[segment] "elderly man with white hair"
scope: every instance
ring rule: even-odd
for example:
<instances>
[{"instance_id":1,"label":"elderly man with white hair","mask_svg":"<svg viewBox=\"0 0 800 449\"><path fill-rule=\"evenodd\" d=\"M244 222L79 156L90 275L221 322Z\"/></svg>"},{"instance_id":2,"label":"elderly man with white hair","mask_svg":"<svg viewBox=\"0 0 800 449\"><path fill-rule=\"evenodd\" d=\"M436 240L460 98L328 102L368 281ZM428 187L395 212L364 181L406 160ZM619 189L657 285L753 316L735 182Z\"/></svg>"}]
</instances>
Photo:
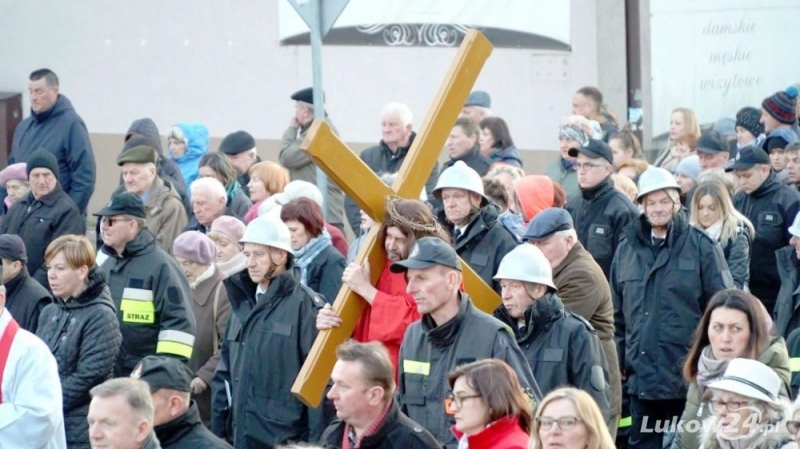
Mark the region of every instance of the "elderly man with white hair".
<instances>
[{"instance_id":1,"label":"elderly man with white hair","mask_svg":"<svg viewBox=\"0 0 800 449\"><path fill-rule=\"evenodd\" d=\"M385 105L381 113L381 128L382 138L377 145L367 148L360 153L361 160L374 172L379 175L397 173L402 165L409 150L416 136L413 130L413 114L407 105L394 102ZM360 235L360 217L359 208L352 199L346 196L344 205L348 223L356 236ZM426 183L426 193L430 196L438 178L438 163L433 169Z\"/></svg>"},{"instance_id":2,"label":"elderly man with white hair","mask_svg":"<svg viewBox=\"0 0 800 449\"><path fill-rule=\"evenodd\" d=\"M194 230L205 234L210 231L211 225L215 219L225 215L232 216L241 219L241 217L236 217L227 207L227 193L225 187L215 178L208 177L195 180L190 187L193 214L183 232Z\"/></svg>"},{"instance_id":3,"label":"elderly man with white hair","mask_svg":"<svg viewBox=\"0 0 800 449\"><path fill-rule=\"evenodd\" d=\"M306 181L298 180L289 182L284 188L284 191L270 197L263 201L258 212L259 217L266 215L280 220L282 206L298 198L305 197L312 200L323 208L323 202L322 195L319 189L316 185ZM323 225L331 236L332 244L343 256L347 256L348 248L348 244L343 232L331 224L326 220Z\"/></svg>"}]
</instances>

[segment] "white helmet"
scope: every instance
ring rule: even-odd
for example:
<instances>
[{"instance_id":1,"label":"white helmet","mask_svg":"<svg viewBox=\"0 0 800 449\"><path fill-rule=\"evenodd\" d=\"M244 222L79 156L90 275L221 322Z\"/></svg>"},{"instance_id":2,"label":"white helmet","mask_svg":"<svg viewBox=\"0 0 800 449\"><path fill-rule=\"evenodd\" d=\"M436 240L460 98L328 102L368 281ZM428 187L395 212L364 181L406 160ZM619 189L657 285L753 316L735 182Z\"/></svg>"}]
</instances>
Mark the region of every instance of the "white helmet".
<instances>
[{"instance_id":1,"label":"white helmet","mask_svg":"<svg viewBox=\"0 0 800 449\"><path fill-rule=\"evenodd\" d=\"M556 289L552 277L552 269L549 261L539 248L531 244L521 244L505 255L500 264L497 272L493 279L498 280L504 279L509 280L514 280L545 285L550 287Z\"/></svg>"},{"instance_id":2,"label":"white helmet","mask_svg":"<svg viewBox=\"0 0 800 449\"><path fill-rule=\"evenodd\" d=\"M650 166L640 175L638 183L638 190L637 201L639 202L648 194L656 191L668 189L674 189L680 192L680 188L677 183L674 176L668 170L658 167Z\"/></svg>"},{"instance_id":3,"label":"white helmet","mask_svg":"<svg viewBox=\"0 0 800 449\"><path fill-rule=\"evenodd\" d=\"M239 243L254 243L279 249L294 254L291 246L291 235L287 226L281 220L271 216L261 216L251 221L246 228L244 234Z\"/></svg>"},{"instance_id":4,"label":"white helmet","mask_svg":"<svg viewBox=\"0 0 800 449\"><path fill-rule=\"evenodd\" d=\"M486 202L488 199L484 193L483 181L477 172L462 161L456 161L454 165L444 170L439 177L436 186L433 191L433 195L437 200L441 201L441 190L447 188L467 190L479 194Z\"/></svg>"}]
</instances>

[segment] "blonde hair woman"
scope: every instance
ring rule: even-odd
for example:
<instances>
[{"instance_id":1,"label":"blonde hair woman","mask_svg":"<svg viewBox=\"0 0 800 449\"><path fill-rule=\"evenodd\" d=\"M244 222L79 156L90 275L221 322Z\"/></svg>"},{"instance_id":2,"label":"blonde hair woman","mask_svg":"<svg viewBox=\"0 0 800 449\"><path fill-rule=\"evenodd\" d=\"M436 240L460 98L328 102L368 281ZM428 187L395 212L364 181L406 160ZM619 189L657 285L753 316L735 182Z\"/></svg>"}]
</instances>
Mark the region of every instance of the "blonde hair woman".
<instances>
[{"instance_id":1,"label":"blonde hair woman","mask_svg":"<svg viewBox=\"0 0 800 449\"><path fill-rule=\"evenodd\" d=\"M692 152L701 134L699 121L694 111L688 108L676 108L671 115L669 137L665 148L661 150L653 165L666 169L671 172L676 168L678 162Z\"/></svg>"},{"instance_id":2,"label":"blonde hair woman","mask_svg":"<svg viewBox=\"0 0 800 449\"><path fill-rule=\"evenodd\" d=\"M579 389L569 387L555 390L548 394L539 405L535 414L529 449L551 448L557 445L562 449L615 449L615 444L605 424L604 419L597 405L589 394Z\"/></svg>"},{"instance_id":3,"label":"blonde hair woman","mask_svg":"<svg viewBox=\"0 0 800 449\"><path fill-rule=\"evenodd\" d=\"M755 235L754 227L751 222L734 207L727 187L720 181L707 181L697 186L693 195L690 210L690 223L699 229L703 230L720 243L736 286L741 289L745 287L749 280L750 244Z\"/></svg>"}]
</instances>

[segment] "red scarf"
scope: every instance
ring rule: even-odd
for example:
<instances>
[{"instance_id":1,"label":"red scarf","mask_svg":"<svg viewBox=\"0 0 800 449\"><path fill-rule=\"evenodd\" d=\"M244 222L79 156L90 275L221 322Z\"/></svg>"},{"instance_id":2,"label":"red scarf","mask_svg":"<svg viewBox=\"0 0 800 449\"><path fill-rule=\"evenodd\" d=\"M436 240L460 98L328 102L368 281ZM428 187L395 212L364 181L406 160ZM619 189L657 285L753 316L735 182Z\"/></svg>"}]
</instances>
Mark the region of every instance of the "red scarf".
<instances>
[{"instance_id":1,"label":"red scarf","mask_svg":"<svg viewBox=\"0 0 800 449\"><path fill-rule=\"evenodd\" d=\"M379 416L367 429L362 435L357 437L355 446L351 446L349 435L351 428L349 424L345 423L345 426L342 441L342 449L356 449L360 448L360 445L363 438L375 434L381 428L392 407L393 401L392 399Z\"/></svg>"}]
</instances>

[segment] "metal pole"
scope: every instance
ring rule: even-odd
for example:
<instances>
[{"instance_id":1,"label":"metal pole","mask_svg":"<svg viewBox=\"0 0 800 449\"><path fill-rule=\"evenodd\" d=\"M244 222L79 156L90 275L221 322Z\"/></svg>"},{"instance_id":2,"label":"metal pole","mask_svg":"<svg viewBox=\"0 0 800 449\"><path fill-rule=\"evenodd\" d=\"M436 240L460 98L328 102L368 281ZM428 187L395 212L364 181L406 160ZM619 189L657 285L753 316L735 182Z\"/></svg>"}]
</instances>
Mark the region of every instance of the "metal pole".
<instances>
[{"instance_id":1,"label":"metal pole","mask_svg":"<svg viewBox=\"0 0 800 449\"><path fill-rule=\"evenodd\" d=\"M320 27L310 27L310 38L312 54L313 89L314 117L318 120L325 120L325 114L323 89L322 66L322 37ZM324 218L328 220L328 197L327 193L328 179L325 173L318 166L316 169L316 184L322 195L323 205L322 209ZM322 0L314 0L317 5L317 11L319 15L319 23L322 23Z\"/></svg>"}]
</instances>

